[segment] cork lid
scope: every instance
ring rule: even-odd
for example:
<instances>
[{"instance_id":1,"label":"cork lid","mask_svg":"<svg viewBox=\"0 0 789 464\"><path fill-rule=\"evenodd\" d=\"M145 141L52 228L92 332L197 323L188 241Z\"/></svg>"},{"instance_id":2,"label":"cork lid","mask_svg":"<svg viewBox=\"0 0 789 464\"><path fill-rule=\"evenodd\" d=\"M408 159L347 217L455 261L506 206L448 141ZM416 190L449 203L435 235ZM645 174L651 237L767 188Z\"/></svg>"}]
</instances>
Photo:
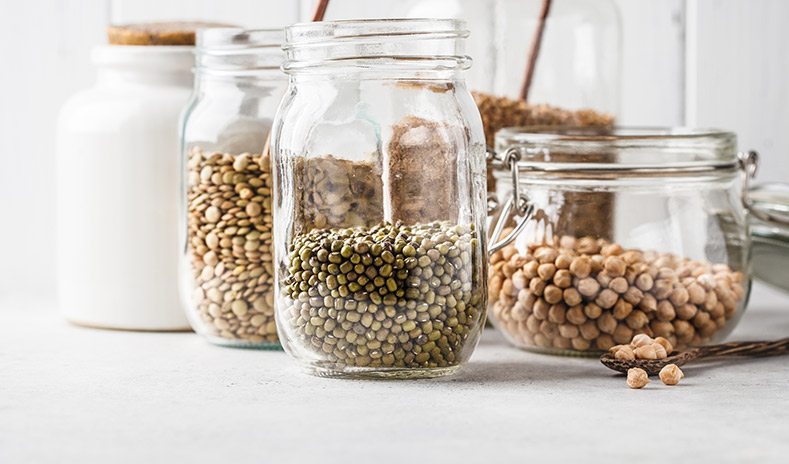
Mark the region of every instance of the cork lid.
<instances>
[{"instance_id":1,"label":"cork lid","mask_svg":"<svg viewBox=\"0 0 789 464\"><path fill-rule=\"evenodd\" d=\"M108 42L113 45L160 46L191 46L195 44L195 34L198 29L216 27L228 27L232 25L217 23L195 21L197 22L158 22L117 25L112 25L107 28Z\"/></svg>"}]
</instances>

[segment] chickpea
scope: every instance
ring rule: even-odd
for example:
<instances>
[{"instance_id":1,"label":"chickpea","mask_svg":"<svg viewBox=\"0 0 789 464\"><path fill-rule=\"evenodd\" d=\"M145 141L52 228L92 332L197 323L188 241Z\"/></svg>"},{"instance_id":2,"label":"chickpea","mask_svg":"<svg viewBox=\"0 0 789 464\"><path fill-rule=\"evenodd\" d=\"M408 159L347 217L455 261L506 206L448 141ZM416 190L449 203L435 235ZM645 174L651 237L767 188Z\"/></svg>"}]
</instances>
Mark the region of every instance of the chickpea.
<instances>
[{"instance_id":1,"label":"chickpea","mask_svg":"<svg viewBox=\"0 0 789 464\"><path fill-rule=\"evenodd\" d=\"M578 326L584 323L587 319L584 313L582 306L576 305L569 308L566 314L566 318L569 322Z\"/></svg>"},{"instance_id":2,"label":"chickpea","mask_svg":"<svg viewBox=\"0 0 789 464\"><path fill-rule=\"evenodd\" d=\"M661 344L657 343L653 343L652 347L654 348L656 353L657 359L665 359L668 355L668 354L665 348Z\"/></svg>"},{"instance_id":3,"label":"chickpea","mask_svg":"<svg viewBox=\"0 0 789 464\"><path fill-rule=\"evenodd\" d=\"M610 312L606 312L596 319L597 326L600 331L605 334L613 334L617 326L617 321L614 317Z\"/></svg>"},{"instance_id":4,"label":"chickpea","mask_svg":"<svg viewBox=\"0 0 789 464\"><path fill-rule=\"evenodd\" d=\"M546 285L545 281L544 281L538 277L533 277L529 284L529 288L534 294L538 295L542 295Z\"/></svg>"},{"instance_id":5,"label":"chickpea","mask_svg":"<svg viewBox=\"0 0 789 464\"><path fill-rule=\"evenodd\" d=\"M597 349L605 351L609 349L614 345L614 341L611 335L607 334L602 334L597 337L595 344Z\"/></svg>"},{"instance_id":6,"label":"chickpea","mask_svg":"<svg viewBox=\"0 0 789 464\"><path fill-rule=\"evenodd\" d=\"M627 377L627 384L630 388L635 389L640 389L646 386L650 381L647 374L643 369L639 368L632 368L628 370Z\"/></svg>"},{"instance_id":7,"label":"chickpea","mask_svg":"<svg viewBox=\"0 0 789 464\"><path fill-rule=\"evenodd\" d=\"M643 311L639 310L634 310L625 320L627 326L634 330L638 330L643 328L649 323L649 319L647 315Z\"/></svg>"},{"instance_id":8,"label":"chickpea","mask_svg":"<svg viewBox=\"0 0 789 464\"><path fill-rule=\"evenodd\" d=\"M662 368L659 374L659 377L664 384L670 386L677 385L684 376L684 374L680 368L674 364L668 364Z\"/></svg>"},{"instance_id":9,"label":"chickpea","mask_svg":"<svg viewBox=\"0 0 789 464\"><path fill-rule=\"evenodd\" d=\"M561 252L557 257L554 264L557 269L564 270L568 270L573 262L573 257L569 254L565 252Z\"/></svg>"},{"instance_id":10,"label":"chickpea","mask_svg":"<svg viewBox=\"0 0 789 464\"><path fill-rule=\"evenodd\" d=\"M587 277L580 280L577 287L579 292L584 296L590 298L595 297L600 289L600 285L595 278Z\"/></svg>"},{"instance_id":11,"label":"chickpea","mask_svg":"<svg viewBox=\"0 0 789 464\"><path fill-rule=\"evenodd\" d=\"M571 344L572 342L573 349L577 350L582 351L588 350L591 346L591 345L590 341L584 338L580 337L577 337L572 339Z\"/></svg>"},{"instance_id":12,"label":"chickpea","mask_svg":"<svg viewBox=\"0 0 789 464\"><path fill-rule=\"evenodd\" d=\"M520 290L525 288L529 284L528 280L522 270L517 270L511 277L512 284L516 289Z\"/></svg>"},{"instance_id":13,"label":"chickpea","mask_svg":"<svg viewBox=\"0 0 789 464\"><path fill-rule=\"evenodd\" d=\"M537 272L539 264L536 260L532 260L525 264L522 269L524 273L525 277L531 279L538 276Z\"/></svg>"},{"instance_id":14,"label":"chickpea","mask_svg":"<svg viewBox=\"0 0 789 464\"><path fill-rule=\"evenodd\" d=\"M699 305L705 302L706 296L706 292L702 286L694 282L688 285L687 289L689 298L689 302L694 305Z\"/></svg>"},{"instance_id":15,"label":"chickpea","mask_svg":"<svg viewBox=\"0 0 789 464\"><path fill-rule=\"evenodd\" d=\"M634 354L637 359L652 360L659 359L655 348L653 344L646 345L640 346L634 349Z\"/></svg>"},{"instance_id":16,"label":"chickpea","mask_svg":"<svg viewBox=\"0 0 789 464\"><path fill-rule=\"evenodd\" d=\"M609 289L603 289L599 294L595 300L595 303L602 308L607 309L612 308L615 304L618 299L618 295L613 291Z\"/></svg>"},{"instance_id":17,"label":"chickpea","mask_svg":"<svg viewBox=\"0 0 789 464\"><path fill-rule=\"evenodd\" d=\"M607 272L613 277L617 277L624 276L626 268L626 265L623 260L618 257L614 256L610 256L605 259L604 267Z\"/></svg>"},{"instance_id":18,"label":"chickpea","mask_svg":"<svg viewBox=\"0 0 789 464\"><path fill-rule=\"evenodd\" d=\"M589 303L584 306L584 314L590 319L596 319L600 317L602 313L602 308L594 303Z\"/></svg>"},{"instance_id":19,"label":"chickpea","mask_svg":"<svg viewBox=\"0 0 789 464\"><path fill-rule=\"evenodd\" d=\"M594 321L589 320L579 326L581 335L583 338L590 341L595 339L600 333L600 332L596 325Z\"/></svg>"},{"instance_id":20,"label":"chickpea","mask_svg":"<svg viewBox=\"0 0 789 464\"><path fill-rule=\"evenodd\" d=\"M620 345L620 349L616 350L614 353L614 358L618 360L634 360L636 359L634 351L630 346L626 345Z\"/></svg>"},{"instance_id":21,"label":"chickpea","mask_svg":"<svg viewBox=\"0 0 789 464\"><path fill-rule=\"evenodd\" d=\"M674 306L667 300L663 300L658 303L657 308L657 318L662 321L670 321L676 318L676 311Z\"/></svg>"},{"instance_id":22,"label":"chickpea","mask_svg":"<svg viewBox=\"0 0 789 464\"><path fill-rule=\"evenodd\" d=\"M642 291L646 292L652 289L654 282L650 274L645 272L643 272L636 277L635 282L636 287Z\"/></svg>"},{"instance_id":23,"label":"chickpea","mask_svg":"<svg viewBox=\"0 0 789 464\"><path fill-rule=\"evenodd\" d=\"M545 300L541 298L536 300L532 309L533 314L537 319L541 321L547 319L551 304L550 306Z\"/></svg>"},{"instance_id":24,"label":"chickpea","mask_svg":"<svg viewBox=\"0 0 789 464\"><path fill-rule=\"evenodd\" d=\"M563 298L567 305L572 306L580 305L583 300L581 295L576 288L571 287L563 290Z\"/></svg>"},{"instance_id":25,"label":"chickpea","mask_svg":"<svg viewBox=\"0 0 789 464\"><path fill-rule=\"evenodd\" d=\"M577 326L569 323L559 325L559 333L564 337L571 339L579 336L580 332Z\"/></svg>"},{"instance_id":26,"label":"chickpea","mask_svg":"<svg viewBox=\"0 0 789 464\"><path fill-rule=\"evenodd\" d=\"M643 346L651 345L655 341L648 335L643 333L639 333L634 336L630 342L629 346L636 348Z\"/></svg>"},{"instance_id":27,"label":"chickpea","mask_svg":"<svg viewBox=\"0 0 789 464\"><path fill-rule=\"evenodd\" d=\"M582 279L588 277L591 272L591 261L587 256L582 256L573 259L570 265L569 269L572 274Z\"/></svg>"},{"instance_id":28,"label":"chickpea","mask_svg":"<svg viewBox=\"0 0 789 464\"><path fill-rule=\"evenodd\" d=\"M689 298L689 294L686 288L680 286L674 289L669 296L671 303L675 306L679 306L684 304L688 302Z\"/></svg>"},{"instance_id":29,"label":"chickpea","mask_svg":"<svg viewBox=\"0 0 789 464\"><path fill-rule=\"evenodd\" d=\"M625 293L630 286L627 280L623 277L616 277L609 282L608 288L619 294Z\"/></svg>"},{"instance_id":30,"label":"chickpea","mask_svg":"<svg viewBox=\"0 0 789 464\"><path fill-rule=\"evenodd\" d=\"M654 342L662 346L665 350L668 355L669 355L674 351L672 343L667 339L661 336L659 336L654 339Z\"/></svg>"},{"instance_id":31,"label":"chickpea","mask_svg":"<svg viewBox=\"0 0 789 464\"><path fill-rule=\"evenodd\" d=\"M537 272L539 277L546 281L551 279L556 271L556 266L551 262L549 263L544 263L539 265Z\"/></svg>"},{"instance_id":32,"label":"chickpea","mask_svg":"<svg viewBox=\"0 0 789 464\"><path fill-rule=\"evenodd\" d=\"M615 342L620 344L629 343L633 336L633 330L624 324L618 324L613 334L613 338Z\"/></svg>"},{"instance_id":33,"label":"chickpea","mask_svg":"<svg viewBox=\"0 0 789 464\"><path fill-rule=\"evenodd\" d=\"M571 287L572 283L572 276L569 270L565 269L558 269L553 276L553 283L558 287L564 289Z\"/></svg>"},{"instance_id":34,"label":"chickpea","mask_svg":"<svg viewBox=\"0 0 789 464\"><path fill-rule=\"evenodd\" d=\"M617 301L613 309L613 317L618 320L622 320L629 316L633 309L633 305L620 298Z\"/></svg>"},{"instance_id":35,"label":"chickpea","mask_svg":"<svg viewBox=\"0 0 789 464\"><path fill-rule=\"evenodd\" d=\"M559 303L562 299L563 294L562 289L554 285L547 285L544 290L543 297L547 303L552 304Z\"/></svg>"},{"instance_id":36,"label":"chickpea","mask_svg":"<svg viewBox=\"0 0 789 464\"><path fill-rule=\"evenodd\" d=\"M623 299L627 302L635 306L639 304L644 297L644 293L636 287L630 287L623 295Z\"/></svg>"},{"instance_id":37,"label":"chickpea","mask_svg":"<svg viewBox=\"0 0 789 464\"><path fill-rule=\"evenodd\" d=\"M548 315L548 320L553 323L558 324L564 324L566 320L566 306L562 303L558 303L552 305L549 310Z\"/></svg>"}]
</instances>

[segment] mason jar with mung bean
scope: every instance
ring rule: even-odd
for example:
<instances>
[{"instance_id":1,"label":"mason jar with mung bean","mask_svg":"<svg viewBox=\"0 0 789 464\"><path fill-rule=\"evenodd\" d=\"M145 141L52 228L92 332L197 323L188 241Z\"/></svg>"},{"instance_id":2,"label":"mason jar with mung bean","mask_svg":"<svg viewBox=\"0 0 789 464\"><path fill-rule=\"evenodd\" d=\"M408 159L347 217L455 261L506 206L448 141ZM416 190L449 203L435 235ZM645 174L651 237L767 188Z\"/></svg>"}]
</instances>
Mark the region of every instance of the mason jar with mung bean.
<instances>
[{"instance_id":1,"label":"mason jar with mung bean","mask_svg":"<svg viewBox=\"0 0 789 464\"><path fill-rule=\"evenodd\" d=\"M471 63L462 49L468 33L460 20L406 20L333 21L295 25L286 29L286 70L291 85L279 109L272 136L277 325L284 348L314 374L324 376L413 378L454 374L470 356L478 340L486 311L485 203L485 143L480 117L462 76Z\"/></svg>"}]
</instances>

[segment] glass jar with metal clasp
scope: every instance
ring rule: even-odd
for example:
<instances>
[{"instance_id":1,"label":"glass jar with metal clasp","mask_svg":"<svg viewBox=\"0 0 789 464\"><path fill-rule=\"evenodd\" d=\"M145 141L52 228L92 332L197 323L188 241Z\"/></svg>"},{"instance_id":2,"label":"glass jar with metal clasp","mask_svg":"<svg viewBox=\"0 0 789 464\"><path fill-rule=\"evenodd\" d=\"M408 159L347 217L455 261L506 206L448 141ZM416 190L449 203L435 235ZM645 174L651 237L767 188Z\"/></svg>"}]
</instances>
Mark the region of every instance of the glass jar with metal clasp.
<instances>
[{"instance_id":1,"label":"glass jar with metal clasp","mask_svg":"<svg viewBox=\"0 0 789 464\"><path fill-rule=\"evenodd\" d=\"M749 214L774 222L784 219L777 214L761 214L748 194L749 182L756 172L756 152L737 153L735 134L716 130L675 128L667 129L617 128L610 130L537 128L499 131L491 166L499 182L490 200L492 240L489 273L489 309L493 323L514 345L533 350L567 354L595 353L629 341L638 333L665 337L677 348L709 344L724 338L734 328L747 305L751 279L751 239ZM610 208L589 211L601 195L613 198ZM598 220L612 224L608 229L596 227Z\"/></svg>"}]
</instances>

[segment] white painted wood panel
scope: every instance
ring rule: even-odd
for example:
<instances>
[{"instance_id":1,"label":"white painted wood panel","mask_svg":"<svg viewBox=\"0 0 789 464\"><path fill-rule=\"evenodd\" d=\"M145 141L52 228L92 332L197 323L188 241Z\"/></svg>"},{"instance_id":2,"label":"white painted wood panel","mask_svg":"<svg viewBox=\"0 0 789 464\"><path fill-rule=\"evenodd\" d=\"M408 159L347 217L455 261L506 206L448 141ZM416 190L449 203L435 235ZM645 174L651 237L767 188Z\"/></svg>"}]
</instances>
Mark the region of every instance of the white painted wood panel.
<instances>
[{"instance_id":1,"label":"white painted wood panel","mask_svg":"<svg viewBox=\"0 0 789 464\"><path fill-rule=\"evenodd\" d=\"M758 177L760 181L778 181L789 182L789 30L786 25L789 20L789 2L784 0L745 1L741 0L689 0L688 8L689 36L687 79L688 83L687 113L689 125L712 126L733 130L738 133L741 149L757 149L762 156L762 167Z\"/></svg>"},{"instance_id":2,"label":"white painted wood panel","mask_svg":"<svg viewBox=\"0 0 789 464\"><path fill-rule=\"evenodd\" d=\"M631 125L682 125L684 121L684 86L685 0L616 0L622 20L623 41L622 52L623 61L622 76L622 104L619 123Z\"/></svg>"},{"instance_id":3,"label":"white painted wood panel","mask_svg":"<svg viewBox=\"0 0 789 464\"><path fill-rule=\"evenodd\" d=\"M3 97L0 107L0 239L3 251L0 263L0 295L15 293L30 296L51 296L54 291L54 234L55 220L54 197L54 132L58 109L70 94L91 84L93 76L88 53L93 44L101 40L109 12L104 0L41 0L26 2L3 0L0 9L0 55L5 63L0 73L0 87Z\"/></svg>"}]
</instances>

